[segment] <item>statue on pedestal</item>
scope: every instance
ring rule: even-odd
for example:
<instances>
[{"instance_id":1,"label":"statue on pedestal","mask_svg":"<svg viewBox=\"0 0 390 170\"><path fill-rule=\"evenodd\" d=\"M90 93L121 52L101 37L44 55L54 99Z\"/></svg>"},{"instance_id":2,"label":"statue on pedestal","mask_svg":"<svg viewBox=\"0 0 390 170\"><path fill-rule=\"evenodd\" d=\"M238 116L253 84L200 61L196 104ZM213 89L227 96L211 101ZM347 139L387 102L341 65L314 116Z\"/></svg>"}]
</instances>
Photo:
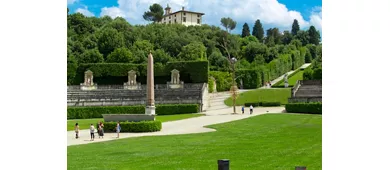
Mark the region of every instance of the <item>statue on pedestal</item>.
<instances>
[{"instance_id":1,"label":"statue on pedestal","mask_svg":"<svg viewBox=\"0 0 390 170\"><path fill-rule=\"evenodd\" d=\"M183 88L184 84L184 82L180 81L180 75L178 70L175 69L171 71L171 82L169 82L167 83L169 88Z\"/></svg>"},{"instance_id":2,"label":"statue on pedestal","mask_svg":"<svg viewBox=\"0 0 390 170\"><path fill-rule=\"evenodd\" d=\"M97 85L93 83L93 72L89 70L88 69L85 73L84 79L84 83L81 83L80 86L81 90L93 90L97 88L96 86Z\"/></svg>"},{"instance_id":3,"label":"statue on pedestal","mask_svg":"<svg viewBox=\"0 0 390 170\"><path fill-rule=\"evenodd\" d=\"M135 71L133 70L132 70L128 72L128 82L124 83L124 89L134 90L139 89L140 89L141 85L140 83L137 83L136 78L137 76Z\"/></svg>"}]
</instances>

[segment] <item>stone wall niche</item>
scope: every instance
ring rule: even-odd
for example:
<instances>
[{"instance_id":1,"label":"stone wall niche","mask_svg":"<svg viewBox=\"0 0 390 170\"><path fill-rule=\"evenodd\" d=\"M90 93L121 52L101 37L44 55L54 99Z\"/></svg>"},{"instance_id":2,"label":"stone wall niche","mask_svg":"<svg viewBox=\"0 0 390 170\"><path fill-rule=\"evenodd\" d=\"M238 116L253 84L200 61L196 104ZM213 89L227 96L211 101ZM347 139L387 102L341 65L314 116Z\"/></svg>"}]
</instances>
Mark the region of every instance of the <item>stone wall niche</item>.
<instances>
[{"instance_id":1,"label":"stone wall niche","mask_svg":"<svg viewBox=\"0 0 390 170\"><path fill-rule=\"evenodd\" d=\"M84 83L81 83L80 85L80 89L83 90L93 90L97 89L97 84L94 84L93 81L93 72L89 70L88 69L85 73L84 79Z\"/></svg>"},{"instance_id":2,"label":"stone wall niche","mask_svg":"<svg viewBox=\"0 0 390 170\"><path fill-rule=\"evenodd\" d=\"M168 88L175 89L179 88L183 88L184 86L184 82L182 81L180 81L180 75L178 70L175 69L171 71L171 80L172 81L168 82L167 83Z\"/></svg>"},{"instance_id":3,"label":"stone wall niche","mask_svg":"<svg viewBox=\"0 0 390 170\"><path fill-rule=\"evenodd\" d=\"M137 90L141 89L141 83L137 83L136 79L136 75L137 76L135 71L133 70L132 70L128 72L128 82L125 82L124 85L124 89L131 90Z\"/></svg>"}]
</instances>

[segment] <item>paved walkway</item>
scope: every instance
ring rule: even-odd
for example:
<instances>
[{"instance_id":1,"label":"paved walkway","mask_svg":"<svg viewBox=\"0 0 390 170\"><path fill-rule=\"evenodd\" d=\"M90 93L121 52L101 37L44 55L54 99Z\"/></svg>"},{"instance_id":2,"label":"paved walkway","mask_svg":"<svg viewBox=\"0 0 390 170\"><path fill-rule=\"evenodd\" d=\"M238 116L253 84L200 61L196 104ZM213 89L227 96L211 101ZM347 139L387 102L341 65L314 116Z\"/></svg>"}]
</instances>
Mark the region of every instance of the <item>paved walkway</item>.
<instances>
[{"instance_id":1,"label":"paved walkway","mask_svg":"<svg viewBox=\"0 0 390 170\"><path fill-rule=\"evenodd\" d=\"M207 115L204 116L175 121L167 122L162 123L162 130L158 132L142 133L120 133L120 138L148 136L174 135L181 134L188 134L210 132L216 131L213 129L203 127L214 124L224 123L247 118L253 116L269 113L281 113L284 111L284 107L258 107L254 109L254 113L251 115L249 115L249 109L246 109L246 114L240 114L232 115L233 108L225 105L224 100L230 96L230 92L219 92L210 94L210 107L206 110L208 111L201 113ZM67 146L85 144L115 140L116 140L116 133L106 133L104 139L99 139L97 133L95 133L95 140L90 142L90 137L89 130L80 130L80 139L74 139L75 135L74 131L67 131ZM273 84L284 78L282 76L270 82ZM241 106L236 106L236 112L241 113ZM300 68L306 68L311 64L305 64ZM240 93L251 90L245 89L247 90L240 90ZM290 74L295 71L291 71L287 73Z\"/></svg>"},{"instance_id":2,"label":"paved walkway","mask_svg":"<svg viewBox=\"0 0 390 170\"><path fill-rule=\"evenodd\" d=\"M228 122L236 120L244 119L249 117L267 113L281 113L284 109L284 107L269 107L265 108L255 108L253 114L249 116L249 110L247 109L247 113L243 114L232 115L232 108L228 108L219 110L213 112L221 113L225 113L225 115L221 114L209 114L204 116L169 122L164 122L162 125L162 130L158 132L142 133L120 133L120 138L136 137L147 136L175 135L180 134L192 134L197 133L212 132L216 130L212 129L203 127L205 126ZM104 139L99 139L97 133L95 133L95 140L90 142L90 137L89 130L80 130L80 139L74 139L75 135L74 131L68 131L67 138L67 146L93 143L107 141L116 140L116 133L105 133Z\"/></svg>"}]
</instances>

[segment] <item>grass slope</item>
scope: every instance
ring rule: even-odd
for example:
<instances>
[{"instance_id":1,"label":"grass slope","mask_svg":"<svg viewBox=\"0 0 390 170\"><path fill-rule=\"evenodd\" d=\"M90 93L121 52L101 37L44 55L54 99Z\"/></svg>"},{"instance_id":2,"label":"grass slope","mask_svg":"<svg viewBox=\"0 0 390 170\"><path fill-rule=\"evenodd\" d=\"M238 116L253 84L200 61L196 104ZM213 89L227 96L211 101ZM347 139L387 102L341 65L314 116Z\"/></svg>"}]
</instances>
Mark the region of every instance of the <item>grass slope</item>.
<instances>
[{"instance_id":1,"label":"grass slope","mask_svg":"<svg viewBox=\"0 0 390 170\"><path fill-rule=\"evenodd\" d=\"M297 73L290 77L288 79L289 86L294 86L296 84L297 80L303 80L303 75L304 71L302 70L298 71ZM281 82L275 85L278 86L284 86L284 81Z\"/></svg>"},{"instance_id":2,"label":"grass slope","mask_svg":"<svg viewBox=\"0 0 390 170\"><path fill-rule=\"evenodd\" d=\"M104 120L102 119L104 118L99 118L95 119L78 119L68 120L67 123L67 131L74 130L74 127L75 123L79 123L80 130L81 129L88 129L91 123L95 125L97 123ZM195 117L203 116L203 114L180 114L176 115L166 115L156 116L156 120L161 120L159 121L163 122L178 120L185 119Z\"/></svg>"},{"instance_id":3,"label":"grass slope","mask_svg":"<svg viewBox=\"0 0 390 170\"><path fill-rule=\"evenodd\" d=\"M120 170L134 169L151 170L160 169L158 170L190 169L194 170L217 169L217 159L230 159L230 169L237 169L254 170L263 169L294 169L295 166L305 166L309 169L321 169L322 149L322 117L318 115L292 114L267 114L227 123L209 126L218 130L215 132L183 135L155 136L123 139L112 141L81 145L69 146L67 152L68 169L91 170L111 169Z\"/></svg>"},{"instance_id":4,"label":"grass slope","mask_svg":"<svg viewBox=\"0 0 390 170\"><path fill-rule=\"evenodd\" d=\"M253 90L246 92L240 94L236 101L236 105L244 105L244 103L264 102L281 102L281 104L285 104L288 103L288 98L292 97L291 96L291 89L289 88L270 88L268 89L259 89ZM224 102L226 105L231 106L233 105L232 99L231 97L227 99Z\"/></svg>"}]
</instances>

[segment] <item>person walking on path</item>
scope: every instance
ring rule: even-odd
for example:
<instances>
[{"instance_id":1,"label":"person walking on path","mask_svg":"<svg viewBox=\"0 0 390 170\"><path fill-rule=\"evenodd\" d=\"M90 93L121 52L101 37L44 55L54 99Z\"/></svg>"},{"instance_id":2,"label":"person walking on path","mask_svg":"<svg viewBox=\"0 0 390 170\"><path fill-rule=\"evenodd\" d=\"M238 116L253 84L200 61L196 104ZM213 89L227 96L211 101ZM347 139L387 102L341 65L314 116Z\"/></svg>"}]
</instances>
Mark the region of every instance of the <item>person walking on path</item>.
<instances>
[{"instance_id":1,"label":"person walking on path","mask_svg":"<svg viewBox=\"0 0 390 170\"><path fill-rule=\"evenodd\" d=\"M95 128L92 123L90 126L90 129L91 141L94 141L94 134Z\"/></svg>"},{"instance_id":2,"label":"person walking on path","mask_svg":"<svg viewBox=\"0 0 390 170\"><path fill-rule=\"evenodd\" d=\"M79 126L77 122L75 125L75 129L76 139L80 138L79 137Z\"/></svg>"},{"instance_id":3,"label":"person walking on path","mask_svg":"<svg viewBox=\"0 0 390 170\"><path fill-rule=\"evenodd\" d=\"M98 130L99 138L102 137L103 139L104 135L104 131L103 127L104 129L104 125L101 121L98 125Z\"/></svg>"},{"instance_id":4,"label":"person walking on path","mask_svg":"<svg viewBox=\"0 0 390 170\"><path fill-rule=\"evenodd\" d=\"M119 134L121 129L119 120L116 127L117 134L117 138L119 138Z\"/></svg>"},{"instance_id":5,"label":"person walking on path","mask_svg":"<svg viewBox=\"0 0 390 170\"><path fill-rule=\"evenodd\" d=\"M244 110L245 110L244 106L242 106L242 114L244 114Z\"/></svg>"},{"instance_id":6,"label":"person walking on path","mask_svg":"<svg viewBox=\"0 0 390 170\"><path fill-rule=\"evenodd\" d=\"M253 112L253 107L254 106L250 105L250 114L254 113Z\"/></svg>"}]
</instances>

